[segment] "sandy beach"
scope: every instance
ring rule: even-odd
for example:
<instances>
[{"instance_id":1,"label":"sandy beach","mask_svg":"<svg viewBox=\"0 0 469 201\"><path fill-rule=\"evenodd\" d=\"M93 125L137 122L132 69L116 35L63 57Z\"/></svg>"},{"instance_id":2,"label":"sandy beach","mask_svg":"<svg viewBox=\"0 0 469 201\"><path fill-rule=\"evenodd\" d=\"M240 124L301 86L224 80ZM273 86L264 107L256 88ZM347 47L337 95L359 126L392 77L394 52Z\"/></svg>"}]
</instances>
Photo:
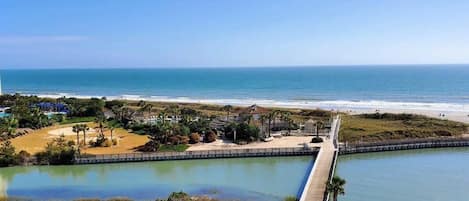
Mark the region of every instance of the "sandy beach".
<instances>
[{"instance_id":1,"label":"sandy beach","mask_svg":"<svg viewBox=\"0 0 469 201\"><path fill-rule=\"evenodd\" d=\"M309 147L319 146L319 144L310 143L312 136L285 136L280 138L276 138L269 142L257 142L251 143L244 145L239 145L234 143L230 141L225 141L218 139L217 141L210 143L201 143L190 146L187 150L188 151L212 150L241 149L265 148L275 148L298 147L310 146Z\"/></svg>"}]
</instances>

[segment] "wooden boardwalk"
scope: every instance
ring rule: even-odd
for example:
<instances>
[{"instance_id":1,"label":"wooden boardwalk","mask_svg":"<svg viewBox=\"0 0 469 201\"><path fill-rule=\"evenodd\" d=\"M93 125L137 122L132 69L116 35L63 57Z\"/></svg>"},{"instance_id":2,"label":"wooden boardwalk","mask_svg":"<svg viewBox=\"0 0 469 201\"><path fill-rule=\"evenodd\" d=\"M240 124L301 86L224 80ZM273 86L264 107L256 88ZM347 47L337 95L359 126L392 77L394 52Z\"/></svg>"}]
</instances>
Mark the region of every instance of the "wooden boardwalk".
<instances>
[{"instance_id":1,"label":"wooden boardwalk","mask_svg":"<svg viewBox=\"0 0 469 201\"><path fill-rule=\"evenodd\" d=\"M337 137L338 131L340 127L340 118L338 117L334 120L330 134L320 146L320 150L314 163L314 167L312 169L302 194L299 201L322 201L327 200L328 196L326 192L326 186L332 176L335 165L337 153Z\"/></svg>"},{"instance_id":2,"label":"wooden boardwalk","mask_svg":"<svg viewBox=\"0 0 469 201\"><path fill-rule=\"evenodd\" d=\"M378 143L365 143L359 144L341 145L338 153L342 155L347 154L375 152L391 151L402 150L416 149L435 148L458 147L469 147L469 138L465 138L445 138L425 139L405 140L397 141L393 141Z\"/></svg>"},{"instance_id":3,"label":"wooden boardwalk","mask_svg":"<svg viewBox=\"0 0 469 201\"><path fill-rule=\"evenodd\" d=\"M260 157L283 156L315 155L320 150L316 147L294 147L290 148L266 148L244 149L217 150L197 151L174 152L140 153L118 154L112 154L88 156L77 157L75 160L75 164L85 164L108 163L126 162L147 161L177 160L200 159L223 158L250 157Z\"/></svg>"}]
</instances>

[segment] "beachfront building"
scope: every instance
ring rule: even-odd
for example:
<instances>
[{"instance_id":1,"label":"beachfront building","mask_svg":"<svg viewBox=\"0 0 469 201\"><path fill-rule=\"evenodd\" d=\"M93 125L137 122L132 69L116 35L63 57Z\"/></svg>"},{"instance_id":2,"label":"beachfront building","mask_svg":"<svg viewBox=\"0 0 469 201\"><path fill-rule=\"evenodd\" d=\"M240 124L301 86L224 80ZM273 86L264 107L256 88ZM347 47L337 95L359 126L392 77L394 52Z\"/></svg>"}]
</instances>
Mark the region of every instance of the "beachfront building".
<instances>
[{"instance_id":1,"label":"beachfront building","mask_svg":"<svg viewBox=\"0 0 469 201\"><path fill-rule=\"evenodd\" d=\"M270 112L270 110L266 108L258 106L259 105L254 104L240 111L238 116L238 120L242 121L248 119L246 118L251 118L252 123L253 122L256 122L261 120L261 116L266 114Z\"/></svg>"},{"instance_id":2,"label":"beachfront building","mask_svg":"<svg viewBox=\"0 0 469 201\"><path fill-rule=\"evenodd\" d=\"M42 102L35 104L35 107L39 108L41 111L42 112L49 117L50 117L53 115L65 115L69 113L69 110L65 104L59 103Z\"/></svg>"}]
</instances>

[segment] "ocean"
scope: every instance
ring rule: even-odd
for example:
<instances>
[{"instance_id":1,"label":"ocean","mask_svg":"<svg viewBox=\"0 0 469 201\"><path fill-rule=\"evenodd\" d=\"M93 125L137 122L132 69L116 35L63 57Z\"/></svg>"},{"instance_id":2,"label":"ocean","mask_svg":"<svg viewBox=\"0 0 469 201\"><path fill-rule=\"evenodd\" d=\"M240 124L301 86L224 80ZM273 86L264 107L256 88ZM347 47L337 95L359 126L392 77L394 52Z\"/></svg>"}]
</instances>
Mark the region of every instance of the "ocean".
<instances>
[{"instance_id":1,"label":"ocean","mask_svg":"<svg viewBox=\"0 0 469 201\"><path fill-rule=\"evenodd\" d=\"M271 106L336 109L352 108L363 109L384 108L391 109L395 108L452 111L469 111L469 65L403 65L375 66L334 66L312 67L214 68L189 68L121 69L42 69L0 70L2 81L3 93L13 93L30 94L51 97L67 96L82 97L101 97L105 96L109 99L122 99L206 103L242 105L257 104Z\"/></svg>"}]
</instances>

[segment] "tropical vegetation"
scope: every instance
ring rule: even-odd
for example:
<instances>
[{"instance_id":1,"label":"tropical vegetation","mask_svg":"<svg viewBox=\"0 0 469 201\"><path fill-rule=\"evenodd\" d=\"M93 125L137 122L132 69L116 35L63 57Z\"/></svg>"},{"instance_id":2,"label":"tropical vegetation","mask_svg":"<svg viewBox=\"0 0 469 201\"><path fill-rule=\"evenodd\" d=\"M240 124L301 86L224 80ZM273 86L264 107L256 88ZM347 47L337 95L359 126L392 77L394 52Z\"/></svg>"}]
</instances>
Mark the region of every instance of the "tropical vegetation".
<instances>
[{"instance_id":1,"label":"tropical vegetation","mask_svg":"<svg viewBox=\"0 0 469 201\"><path fill-rule=\"evenodd\" d=\"M53 165L60 164L72 164L74 161L74 159L76 151L74 147L75 143L74 141L66 141L65 137L63 135L57 138L56 138L51 142L47 143L46 147L45 147L44 151L40 152L35 155L37 159L36 159L39 164L49 164Z\"/></svg>"},{"instance_id":2,"label":"tropical vegetation","mask_svg":"<svg viewBox=\"0 0 469 201\"><path fill-rule=\"evenodd\" d=\"M340 177L338 176L334 176L331 181L330 183L327 183L326 188L327 192L332 196L333 200L334 201L338 201L338 197L339 195L343 195L345 194L345 190L344 187L346 183L346 181Z\"/></svg>"},{"instance_id":3,"label":"tropical vegetation","mask_svg":"<svg viewBox=\"0 0 469 201\"><path fill-rule=\"evenodd\" d=\"M28 152L22 151L18 153L17 154L14 145L13 147L10 141L5 141L1 143L0 148L0 167L4 167L12 165L21 165L27 162L27 160L30 156Z\"/></svg>"}]
</instances>

